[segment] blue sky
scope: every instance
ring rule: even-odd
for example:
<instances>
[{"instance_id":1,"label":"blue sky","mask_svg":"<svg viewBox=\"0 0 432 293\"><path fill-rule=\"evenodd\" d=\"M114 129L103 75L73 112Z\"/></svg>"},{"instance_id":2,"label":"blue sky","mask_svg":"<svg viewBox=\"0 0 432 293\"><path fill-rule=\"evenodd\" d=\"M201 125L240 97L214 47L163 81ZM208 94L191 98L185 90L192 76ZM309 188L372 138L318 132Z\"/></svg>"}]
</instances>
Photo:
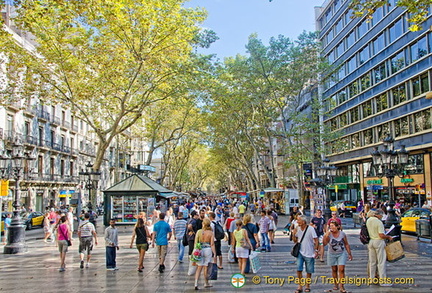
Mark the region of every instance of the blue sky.
<instances>
[{"instance_id":1,"label":"blue sky","mask_svg":"<svg viewBox=\"0 0 432 293\"><path fill-rule=\"evenodd\" d=\"M257 33L259 38L266 44L271 37L276 37L281 34L292 39L296 39L304 30L309 31L315 31L315 16L314 7L323 5L324 0L272 0L272 3L267 0L192 0L185 4L188 7L204 7L208 12L208 17L203 26L216 32L220 39L207 50L203 52L207 54L216 53L220 59L230 56L234 56L239 53L245 56L246 52L245 47L247 43L249 35L253 33Z\"/></svg>"}]
</instances>

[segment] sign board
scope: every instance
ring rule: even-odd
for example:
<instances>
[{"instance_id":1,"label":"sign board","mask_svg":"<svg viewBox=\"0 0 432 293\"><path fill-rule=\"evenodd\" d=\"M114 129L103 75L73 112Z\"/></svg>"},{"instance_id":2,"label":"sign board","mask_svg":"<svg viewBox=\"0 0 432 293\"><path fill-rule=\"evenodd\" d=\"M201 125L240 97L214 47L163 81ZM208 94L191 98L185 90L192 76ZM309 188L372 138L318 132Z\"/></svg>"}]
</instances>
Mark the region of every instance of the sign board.
<instances>
[{"instance_id":1,"label":"sign board","mask_svg":"<svg viewBox=\"0 0 432 293\"><path fill-rule=\"evenodd\" d=\"M152 166L146 165L138 165L138 169L141 171L148 171L154 173L156 172L156 168Z\"/></svg>"},{"instance_id":2,"label":"sign board","mask_svg":"<svg viewBox=\"0 0 432 293\"><path fill-rule=\"evenodd\" d=\"M60 190L59 194L59 198L71 197L75 192L74 190Z\"/></svg>"},{"instance_id":3,"label":"sign board","mask_svg":"<svg viewBox=\"0 0 432 293\"><path fill-rule=\"evenodd\" d=\"M8 196L9 186L9 180L1 180L0 196Z\"/></svg>"}]
</instances>

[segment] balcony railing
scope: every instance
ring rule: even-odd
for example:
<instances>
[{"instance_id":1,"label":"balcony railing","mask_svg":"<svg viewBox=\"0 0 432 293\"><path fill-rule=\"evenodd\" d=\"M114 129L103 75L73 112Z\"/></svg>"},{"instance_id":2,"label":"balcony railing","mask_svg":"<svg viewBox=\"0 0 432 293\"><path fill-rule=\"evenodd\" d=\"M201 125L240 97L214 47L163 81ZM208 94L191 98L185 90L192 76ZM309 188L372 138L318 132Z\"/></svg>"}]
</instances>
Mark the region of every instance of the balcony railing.
<instances>
[{"instance_id":1,"label":"balcony railing","mask_svg":"<svg viewBox=\"0 0 432 293\"><path fill-rule=\"evenodd\" d=\"M43 119L45 120L49 120L50 118L50 114L46 111L42 109L38 109L36 114L37 114L38 117Z\"/></svg>"}]
</instances>

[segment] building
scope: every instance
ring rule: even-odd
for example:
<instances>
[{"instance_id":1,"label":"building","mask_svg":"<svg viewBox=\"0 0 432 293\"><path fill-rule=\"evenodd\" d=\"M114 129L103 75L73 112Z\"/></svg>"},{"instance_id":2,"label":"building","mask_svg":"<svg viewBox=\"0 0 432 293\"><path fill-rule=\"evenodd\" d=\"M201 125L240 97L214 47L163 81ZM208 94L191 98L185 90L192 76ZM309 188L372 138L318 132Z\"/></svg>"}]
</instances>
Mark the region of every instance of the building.
<instances>
[{"instance_id":1,"label":"building","mask_svg":"<svg viewBox=\"0 0 432 293\"><path fill-rule=\"evenodd\" d=\"M432 108L431 91L431 78L432 56L431 7L422 31L410 32L407 21L408 11L395 6L396 0L375 11L372 19L362 18L351 18L352 13L348 8L349 0L331 0L316 8L316 24L319 31L324 55L329 62L337 66L337 70L333 77L321 86L326 108L324 122L334 130L341 131L342 137L338 143L329 144L329 158L340 169L336 180L337 192L333 189L332 200L340 199L353 200L363 199L370 200L388 200L388 185L387 178L377 178L370 160L374 147L379 146L388 134L395 139L395 150L400 149L404 144L409 152L409 162L403 178L395 177L396 200L412 204L420 204L426 199L431 200L432 183L431 174L432 131L431 112Z\"/></svg>"}]
</instances>

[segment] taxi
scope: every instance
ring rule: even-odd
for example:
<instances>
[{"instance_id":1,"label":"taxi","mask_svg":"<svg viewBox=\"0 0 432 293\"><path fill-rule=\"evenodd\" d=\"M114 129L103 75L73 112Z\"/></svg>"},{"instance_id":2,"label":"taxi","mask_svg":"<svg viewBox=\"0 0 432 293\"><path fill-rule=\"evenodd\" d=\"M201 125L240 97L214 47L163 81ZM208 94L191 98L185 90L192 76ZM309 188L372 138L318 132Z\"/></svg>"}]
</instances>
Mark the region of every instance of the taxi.
<instances>
[{"instance_id":1,"label":"taxi","mask_svg":"<svg viewBox=\"0 0 432 293\"><path fill-rule=\"evenodd\" d=\"M44 214L40 212L33 212L27 213L29 212L25 212L21 214L22 220L27 230L29 230L33 228L35 226L39 226L43 227L44 221Z\"/></svg>"},{"instance_id":2,"label":"taxi","mask_svg":"<svg viewBox=\"0 0 432 293\"><path fill-rule=\"evenodd\" d=\"M419 208L411 208L402 214L401 219L401 221L400 225L402 226L401 231L408 232L416 233L416 220L421 219L430 219L431 212L429 209Z\"/></svg>"},{"instance_id":3,"label":"taxi","mask_svg":"<svg viewBox=\"0 0 432 293\"><path fill-rule=\"evenodd\" d=\"M337 201L333 202L330 208L331 211L337 211L335 212L341 213L341 208L340 208L343 201L345 208L345 213L347 217L348 215L352 216L352 214L356 212L356 206L353 202L340 200L341 201Z\"/></svg>"}]
</instances>

